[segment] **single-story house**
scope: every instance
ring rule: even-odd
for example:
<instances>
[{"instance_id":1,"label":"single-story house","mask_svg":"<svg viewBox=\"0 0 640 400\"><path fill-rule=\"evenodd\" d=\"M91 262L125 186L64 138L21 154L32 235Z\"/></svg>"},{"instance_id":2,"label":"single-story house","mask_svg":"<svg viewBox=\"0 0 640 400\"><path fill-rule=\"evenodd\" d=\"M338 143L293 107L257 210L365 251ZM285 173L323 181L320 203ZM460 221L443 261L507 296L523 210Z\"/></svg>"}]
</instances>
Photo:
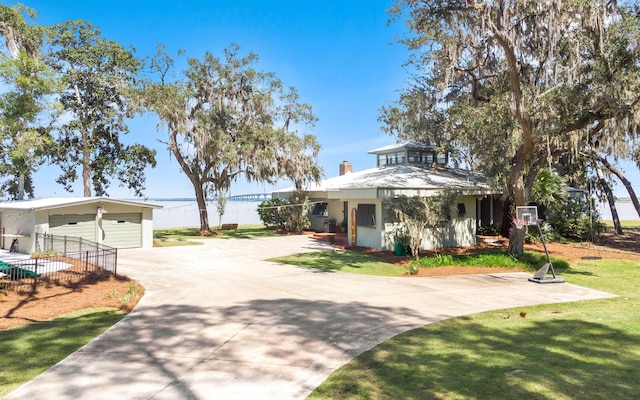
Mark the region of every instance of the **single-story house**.
<instances>
[{"instance_id":1,"label":"single-story house","mask_svg":"<svg viewBox=\"0 0 640 400\"><path fill-rule=\"evenodd\" d=\"M0 244L1 249L9 249L15 239L17 239L17 251L24 253L30 253L36 250L35 235L40 234L64 235L81 238L105 245L120 248L153 247L153 209L162 208L161 206L139 201L120 200L103 197L87 197L85 198L48 198L0 203L0 229L2 233Z\"/></svg>"},{"instance_id":2,"label":"single-story house","mask_svg":"<svg viewBox=\"0 0 640 400\"><path fill-rule=\"evenodd\" d=\"M451 211L451 217L438 235L427 233L421 247L425 249L444 247L460 247L476 245L476 227L501 223L502 211L500 199L501 191L492 186L481 174L467 170L447 167L449 155L437 152L435 147L415 142L405 142L369 151L377 157L377 167L353 173L351 162L340 163L340 175L306 188L313 206L309 216L312 229L320 231L340 227L346 229L349 244L391 251L396 243L391 232L396 228L384 212L383 201L403 195L429 197L443 190L456 190L461 193ZM272 193L273 197L286 198L293 187Z\"/></svg>"}]
</instances>

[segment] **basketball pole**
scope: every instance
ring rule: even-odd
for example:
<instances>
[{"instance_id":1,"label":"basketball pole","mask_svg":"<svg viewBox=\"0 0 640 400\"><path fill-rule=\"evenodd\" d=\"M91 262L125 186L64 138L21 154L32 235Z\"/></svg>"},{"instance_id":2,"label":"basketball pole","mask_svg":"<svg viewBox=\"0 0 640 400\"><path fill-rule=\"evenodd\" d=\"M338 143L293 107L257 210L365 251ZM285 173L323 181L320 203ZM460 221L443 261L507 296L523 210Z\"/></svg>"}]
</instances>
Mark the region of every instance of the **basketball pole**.
<instances>
[{"instance_id":1,"label":"basketball pole","mask_svg":"<svg viewBox=\"0 0 640 400\"><path fill-rule=\"evenodd\" d=\"M534 276L528 279L529 281L537 283L564 283L565 280L556 276L555 271L552 264L548 250L546 245L545 236L542 231L540 224L541 223L537 223L537 225L545 252L547 260L547 263L542 266L534 275ZM550 269L552 276L551 278L546 276Z\"/></svg>"},{"instance_id":2,"label":"basketball pole","mask_svg":"<svg viewBox=\"0 0 640 400\"><path fill-rule=\"evenodd\" d=\"M565 280L556 276L546 243L545 236L540 226L541 220L538 219L537 207L533 206L516 206L516 218L514 221L517 229L521 229L525 226L536 225L538 228L545 253L547 261L539 270L537 270L533 277L528 278L529 281L536 283L564 283ZM547 275L550 269L552 276L548 277Z\"/></svg>"}]
</instances>

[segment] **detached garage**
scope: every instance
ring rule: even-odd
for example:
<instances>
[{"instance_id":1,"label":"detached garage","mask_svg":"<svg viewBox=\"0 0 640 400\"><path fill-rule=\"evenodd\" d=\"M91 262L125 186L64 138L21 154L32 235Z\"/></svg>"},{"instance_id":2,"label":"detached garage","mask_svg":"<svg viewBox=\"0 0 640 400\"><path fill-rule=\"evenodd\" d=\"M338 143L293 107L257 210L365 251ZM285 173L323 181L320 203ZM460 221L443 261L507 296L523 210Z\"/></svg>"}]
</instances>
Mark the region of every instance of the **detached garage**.
<instances>
[{"instance_id":1,"label":"detached garage","mask_svg":"<svg viewBox=\"0 0 640 400\"><path fill-rule=\"evenodd\" d=\"M93 197L91 198L51 198L0 203L0 227L2 233L1 248L8 250L15 239L19 252L28 253L35 251L35 233L78 237L109 246L120 248L153 247L153 209L161 208L161 206L143 202L113 199L104 197Z\"/></svg>"}]
</instances>

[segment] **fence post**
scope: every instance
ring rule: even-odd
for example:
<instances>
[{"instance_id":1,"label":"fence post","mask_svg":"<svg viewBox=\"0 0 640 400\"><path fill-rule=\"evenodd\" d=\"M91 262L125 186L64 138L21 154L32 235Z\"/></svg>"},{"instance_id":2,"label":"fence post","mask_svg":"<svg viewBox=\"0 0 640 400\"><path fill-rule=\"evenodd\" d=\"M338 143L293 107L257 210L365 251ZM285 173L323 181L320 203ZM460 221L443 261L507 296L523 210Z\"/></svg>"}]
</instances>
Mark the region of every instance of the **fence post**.
<instances>
[{"instance_id":1,"label":"fence post","mask_svg":"<svg viewBox=\"0 0 640 400\"><path fill-rule=\"evenodd\" d=\"M118 249L116 248L114 248L114 259L115 257L114 264L114 275L118 274L117 273L117 255Z\"/></svg>"},{"instance_id":2,"label":"fence post","mask_svg":"<svg viewBox=\"0 0 640 400\"><path fill-rule=\"evenodd\" d=\"M38 259L36 256L35 261L34 273L33 282L33 291L35 291L36 290L38 274Z\"/></svg>"},{"instance_id":3,"label":"fence post","mask_svg":"<svg viewBox=\"0 0 640 400\"><path fill-rule=\"evenodd\" d=\"M66 256L67 252L67 237L65 234L64 238L63 251L63 255ZM53 235L51 238L52 245L53 247Z\"/></svg>"},{"instance_id":4,"label":"fence post","mask_svg":"<svg viewBox=\"0 0 640 400\"><path fill-rule=\"evenodd\" d=\"M88 270L89 255L89 251L86 251L85 260L85 274Z\"/></svg>"}]
</instances>

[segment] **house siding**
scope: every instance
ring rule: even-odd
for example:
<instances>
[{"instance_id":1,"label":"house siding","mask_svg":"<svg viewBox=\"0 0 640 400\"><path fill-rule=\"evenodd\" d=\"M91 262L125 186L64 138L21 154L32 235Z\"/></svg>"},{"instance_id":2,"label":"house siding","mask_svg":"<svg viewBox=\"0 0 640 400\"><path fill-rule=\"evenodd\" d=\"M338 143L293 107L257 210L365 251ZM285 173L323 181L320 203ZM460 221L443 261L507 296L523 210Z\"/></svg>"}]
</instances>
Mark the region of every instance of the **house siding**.
<instances>
[{"instance_id":1,"label":"house siding","mask_svg":"<svg viewBox=\"0 0 640 400\"><path fill-rule=\"evenodd\" d=\"M447 247L459 247L472 246L476 244L475 237L475 225L476 217L475 204L476 198L473 196L461 196L456 201L451 210L451 220L445 224L442 228L435 230L431 229L427 229L423 238L420 248L426 250ZM395 243L393 232L396 228L397 224L386 221L385 228L380 237L380 249L389 250L393 250ZM466 213L464 216L457 216L457 203L465 203Z\"/></svg>"},{"instance_id":2,"label":"house siding","mask_svg":"<svg viewBox=\"0 0 640 400\"><path fill-rule=\"evenodd\" d=\"M349 234L348 241L350 245L375 248L380 248L380 237L383 230L382 207L382 202L378 199L371 199L361 198L363 199L351 200L348 201L348 207L350 214L353 209L357 209L359 204L375 204L375 214L376 224L374 227L362 226L358 226L356 221L356 243L352 243L352 239ZM350 232L353 222L349 215L348 222L348 232Z\"/></svg>"}]
</instances>

